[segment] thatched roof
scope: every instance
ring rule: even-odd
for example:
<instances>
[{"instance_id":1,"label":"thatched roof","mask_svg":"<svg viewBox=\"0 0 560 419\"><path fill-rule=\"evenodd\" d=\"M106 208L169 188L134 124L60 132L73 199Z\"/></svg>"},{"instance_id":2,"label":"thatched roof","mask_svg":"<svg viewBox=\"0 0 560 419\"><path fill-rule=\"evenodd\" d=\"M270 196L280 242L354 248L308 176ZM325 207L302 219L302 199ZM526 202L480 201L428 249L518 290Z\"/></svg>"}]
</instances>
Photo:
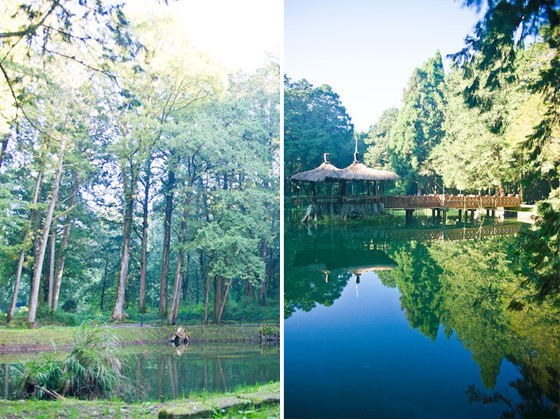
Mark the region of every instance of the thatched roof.
<instances>
[{"instance_id":1,"label":"thatched roof","mask_svg":"<svg viewBox=\"0 0 560 419\"><path fill-rule=\"evenodd\" d=\"M331 248L323 249L314 248L297 250L295 254L294 264L294 268L304 268L307 270L327 270L331 272L338 271L348 271L364 269L377 270L387 270L397 266L395 262L384 252L380 250L367 250L351 248L337 248L334 252Z\"/></svg>"},{"instance_id":2,"label":"thatched roof","mask_svg":"<svg viewBox=\"0 0 560 419\"><path fill-rule=\"evenodd\" d=\"M345 168L331 174L329 180L365 181L372 181L395 180L400 177L396 174L389 171L379 170L370 168L358 161L359 154L355 152L354 161L352 164Z\"/></svg>"},{"instance_id":3,"label":"thatched roof","mask_svg":"<svg viewBox=\"0 0 560 419\"><path fill-rule=\"evenodd\" d=\"M336 173L342 170L332 165L329 161L329 154L325 152L324 157L324 161L321 165L314 169L298 173L291 177L291 182L309 182L313 183L320 182L324 182L331 179Z\"/></svg>"}]
</instances>

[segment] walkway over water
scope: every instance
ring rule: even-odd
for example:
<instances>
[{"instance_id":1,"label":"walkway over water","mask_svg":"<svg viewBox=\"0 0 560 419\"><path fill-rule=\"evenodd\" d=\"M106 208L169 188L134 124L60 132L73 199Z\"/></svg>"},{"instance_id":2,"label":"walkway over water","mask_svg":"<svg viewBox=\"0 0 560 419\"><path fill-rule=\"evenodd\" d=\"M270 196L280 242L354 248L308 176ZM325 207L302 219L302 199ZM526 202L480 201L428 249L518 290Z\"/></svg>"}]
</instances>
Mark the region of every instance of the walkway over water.
<instances>
[{"instance_id":1,"label":"walkway over water","mask_svg":"<svg viewBox=\"0 0 560 419\"><path fill-rule=\"evenodd\" d=\"M422 209L452 209L471 210L493 208L518 208L521 204L521 199L519 195L497 196L463 195L402 195L398 196L378 195L360 195L352 196L329 195L325 196L300 196L292 198L293 204L300 205L312 204L324 207L337 206L344 204L355 205L357 206L375 204L382 204L385 209L403 209L407 210Z\"/></svg>"}]
</instances>

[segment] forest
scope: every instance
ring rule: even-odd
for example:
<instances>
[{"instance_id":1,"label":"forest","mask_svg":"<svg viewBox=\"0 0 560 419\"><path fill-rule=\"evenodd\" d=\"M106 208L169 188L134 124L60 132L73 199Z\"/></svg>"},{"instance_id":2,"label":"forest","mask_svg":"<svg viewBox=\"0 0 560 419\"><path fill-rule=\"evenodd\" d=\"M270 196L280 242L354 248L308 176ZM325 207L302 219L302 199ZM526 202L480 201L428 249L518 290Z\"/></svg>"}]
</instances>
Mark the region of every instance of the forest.
<instances>
[{"instance_id":1,"label":"forest","mask_svg":"<svg viewBox=\"0 0 560 419\"><path fill-rule=\"evenodd\" d=\"M464 49L451 57L450 68L446 71L439 51L413 71L403 92L401 108L387 108L367 132L355 132L351 119L337 94L327 85L315 87L305 80L295 82L285 76L285 135L286 159L284 183L287 193L294 193L288 178L295 173L316 167L322 162L322 153L329 152L334 166L343 167L351 163L355 137L366 164L371 167L396 172L401 178L393 192L398 194L465 193L503 194L520 193L526 203L559 196L560 150L560 115L558 84L560 68L558 51L559 45L558 8L554 1L519 1L485 2L481 0L464 2L469 7L488 7L474 34L466 38Z\"/></svg>"},{"instance_id":2,"label":"forest","mask_svg":"<svg viewBox=\"0 0 560 419\"><path fill-rule=\"evenodd\" d=\"M450 68L446 71L440 51L413 71L403 92L401 108L387 108L367 132L357 132L338 94L328 84L316 87L305 80L295 82L285 75L285 156L284 187L287 195L301 192L289 179L295 173L317 167L322 161L322 153L330 153L332 163L340 169L350 164L355 140L367 166L397 173L400 177L388 194L439 194L452 193L494 195L519 194L524 204L536 204L537 219L533 229L524 232L519 244L530 260L526 274L527 282L535 286L534 297L540 300L557 294L560 289L560 258L558 254L560 222L560 97L558 92L560 76L560 13L557 2L544 0L487 2L482 0L466 0L464 6L486 10L473 33L465 38L465 48L450 57Z\"/></svg>"},{"instance_id":3,"label":"forest","mask_svg":"<svg viewBox=\"0 0 560 419\"><path fill-rule=\"evenodd\" d=\"M279 64L274 58L253 73L232 73L187 41L177 20L167 12L163 2L157 15L126 13L123 5L96 1L45 1L29 3L9 0L0 7L0 307L10 323L18 320L32 328L46 321L75 325L86 319L138 321L140 315L172 324L184 319L220 323L227 319L279 318L279 103Z\"/></svg>"}]
</instances>

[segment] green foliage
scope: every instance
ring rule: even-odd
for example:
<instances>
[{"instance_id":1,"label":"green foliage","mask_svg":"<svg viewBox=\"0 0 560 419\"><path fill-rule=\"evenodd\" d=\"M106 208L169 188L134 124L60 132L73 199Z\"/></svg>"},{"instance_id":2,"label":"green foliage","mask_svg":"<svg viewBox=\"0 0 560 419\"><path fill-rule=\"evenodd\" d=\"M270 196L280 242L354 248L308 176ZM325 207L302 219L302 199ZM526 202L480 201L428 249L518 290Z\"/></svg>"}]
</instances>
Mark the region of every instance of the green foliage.
<instances>
[{"instance_id":1,"label":"green foliage","mask_svg":"<svg viewBox=\"0 0 560 419\"><path fill-rule=\"evenodd\" d=\"M420 68L415 69L410 79L408 88L403 95L403 105L391 130L389 145L392 166L401 177L405 190L409 193L419 191L430 186L434 186L434 173L428 162L428 158L431 151L442 139L445 133L443 128L445 100L444 91L444 70L439 50L434 57L430 59Z\"/></svg>"},{"instance_id":2,"label":"green foliage","mask_svg":"<svg viewBox=\"0 0 560 419\"><path fill-rule=\"evenodd\" d=\"M72 340L74 348L63 361L48 359L42 362L31 360L24 364L17 373L18 393L20 397L57 398L61 395L83 398L93 398L113 394L122 388L125 380L121 373L122 365L120 360L116 353L117 339L105 329L91 324L84 324L74 332Z\"/></svg>"},{"instance_id":3,"label":"green foliage","mask_svg":"<svg viewBox=\"0 0 560 419\"><path fill-rule=\"evenodd\" d=\"M60 386L62 393L76 397L91 398L115 393L124 383L124 378L121 373L122 365L120 358L117 354L118 340L104 328L90 324L84 324L74 332L73 339L74 348L63 362L61 367L62 371Z\"/></svg>"},{"instance_id":4,"label":"green foliage","mask_svg":"<svg viewBox=\"0 0 560 419\"><path fill-rule=\"evenodd\" d=\"M262 325L260 331L261 336L272 337L279 337L279 331L278 327L266 325Z\"/></svg>"},{"instance_id":5,"label":"green foliage","mask_svg":"<svg viewBox=\"0 0 560 419\"><path fill-rule=\"evenodd\" d=\"M364 140L365 144L369 145L364 156L364 161L367 166L374 168L384 170L394 171L391 165L391 160L389 152L389 146L391 131L396 123L398 118L399 110L396 108L389 108L383 112L379 119L371 128Z\"/></svg>"},{"instance_id":6,"label":"green foliage","mask_svg":"<svg viewBox=\"0 0 560 419\"><path fill-rule=\"evenodd\" d=\"M285 75L284 82L284 152L285 170L284 177L286 194L290 191L289 178L296 173L314 168L322 162L324 153L330 153L330 161L336 166L342 168L352 163L352 154L354 150L354 129L350 119L338 96L329 85L314 87L304 79L294 83Z\"/></svg>"},{"instance_id":7,"label":"green foliage","mask_svg":"<svg viewBox=\"0 0 560 419\"><path fill-rule=\"evenodd\" d=\"M522 256L528 260L529 267L524 272L529 282L537 288L536 300L540 301L549 300L560 307L560 198L556 198L539 203L537 219L534 229L524 231L521 237L521 247L524 251Z\"/></svg>"},{"instance_id":8,"label":"green foliage","mask_svg":"<svg viewBox=\"0 0 560 419\"><path fill-rule=\"evenodd\" d=\"M557 3L546 0L520 1L510 0L491 1L476 0L466 0L465 4L479 8L486 3L486 11L483 18L476 27L474 35L466 38L464 49L452 57L465 69L465 75L468 82L463 94L465 102L468 106L477 108L484 113L496 112L496 103L485 93L503 91L520 82L525 85L529 92L542 98L543 111L532 121L531 130L519 145L519 151L527 156L527 160L535 162L540 167L539 160L546 160L546 156L551 149L557 148L558 142L557 130L560 122L560 100L557 92L557 88L560 71L559 46L560 28L560 10ZM531 76L525 78L519 72L517 64L518 58L526 47L525 41L531 42L537 35L544 41L535 43L547 46L547 52L532 62Z\"/></svg>"},{"instance_id":9,"label":"green foliage","mask_svg":"<svg viewBox=\"0 0 560 419\"><path fill-rule=\"evenodd\" d=\"M47 309L38 314L43 324L76 324L95 315L105 318L118 293L114 283L122 284L123 310L131 310L131 320L140 320L136 309L140 295L138 276L145 267L147 312L159 304L164 222L169 223L169 277L182 250L184 284L179 292L182 306L193 304L193 312L200 316L200 301L204 301L206 273L234 279L230 295L238 300L248 279L252 293L266 280L266 294L257 296L263 306L279 292L279 75L279 64L272 62L251 74L228 75L204 53L197 50L180 34L177 22L170 17L141 16L129 23L119 5L98 4L88 15L99 18L99 26L81 25L91 2L85 1L72 7L73 14L68 15L68 36L79 29L101 35L83 43L102 47L89 52L87 61L75 48L74 39L61 40L58 32L44 33L46 26L34 27L29 40L44 39L49 45L49 58L38 67L35 56L15 55L24 42L12 51L14 38L3 33L0 51L8 69L20 79L17 91L33 92L33 96L21 102L26 118L15 120L10 116L0 128L2 145L8 144L7 153L3 153L0 195L0 308L9 309L20 251L24 251L25 260L17 306L28 304L29 284L39 243L35 239L43 228L44 212L54 186L54 170L61 137L68 139L53 226L55 254L52 264L47 253L40 281L46 285L51 265L62 274L58 308L53 315ZM28 7L36 16L18 11L18 23L0 19L6 32L19 23L24 27L41 16L47 6L54 6L47 27L57 28L59 15L68 11L69 3L41 1ZM148 222L147 257L143 264L141 227L144 216ZM195 242L198 232L223 239L221 251L208 240ZM43 174L37 204L31 205L37 173ZM166 196L174 196L171 220L164 218ZM184 213L187 228L183 241L177 236ZM47 307L47 286L41 292L41 306ZM0 97L8 97L9 93L0 82ZM9 11L20 3L16 0L7 5ZM176 182L167 186L170 171ZM2 100L0 115L8 115ZM125 241L130 252L123 259ZM13 104L7 99L6 106L11 109ZM69 57L57 57L60 51Z\"/></svg>"},{"instance_id":10,"label":"green foliage","mask_svg":"<svg viewBox=\"0 0 560 419\"><path fill-rule=\"evenodd\" d=\"M455 188L465 191L474 191L485 190L490 188L503 191L503 186L506 181L516 181L514 167L518 165L513 157L514 145L505 136L510 118L509 114L513 109L513 101L518 96L512 97L512 91L487 92L495 106L494 111L481 114L478 110L469 108L464 102L460 94L465 89L465 83L463 79L463 72L455 69L448 78L446 86L447 105L445 109L445 120L443 124L445 135L440 143L432 151L430 156L433 168L437 174L441 176L444 186L448 188ZM499 111L498 103L502 103L502 107ZM517 168L517 176L521 172Z\"/></svg>"}]
</instances>

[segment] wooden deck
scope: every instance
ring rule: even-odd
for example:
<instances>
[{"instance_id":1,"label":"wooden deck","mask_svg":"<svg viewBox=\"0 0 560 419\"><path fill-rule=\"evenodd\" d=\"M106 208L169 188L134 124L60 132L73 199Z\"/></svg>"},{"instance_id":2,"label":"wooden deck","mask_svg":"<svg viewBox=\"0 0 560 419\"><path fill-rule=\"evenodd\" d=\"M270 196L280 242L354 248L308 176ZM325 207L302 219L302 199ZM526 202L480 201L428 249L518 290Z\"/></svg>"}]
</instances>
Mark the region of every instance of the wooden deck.
<instances>
[{"instance_id":1,"label":"wooden deck","mask_svg":"<svg viewBox=\"0 0 560 419\"><path fill-rule=\"evenodd\" d=\"M403 209L407 210L422 209L451 209L472 210L490 208L518 208L521 204L521 199L518 195L498 196L454 195L428 195L386 196L380 195L376 196L358 195L356 196L301 196L292 198L292 202L296 205L306 205L313 204L324 207L337 206L344 204L358 205L358 206L376 203L381 203L385 209Z\"/></svg>"}]
</instances>

